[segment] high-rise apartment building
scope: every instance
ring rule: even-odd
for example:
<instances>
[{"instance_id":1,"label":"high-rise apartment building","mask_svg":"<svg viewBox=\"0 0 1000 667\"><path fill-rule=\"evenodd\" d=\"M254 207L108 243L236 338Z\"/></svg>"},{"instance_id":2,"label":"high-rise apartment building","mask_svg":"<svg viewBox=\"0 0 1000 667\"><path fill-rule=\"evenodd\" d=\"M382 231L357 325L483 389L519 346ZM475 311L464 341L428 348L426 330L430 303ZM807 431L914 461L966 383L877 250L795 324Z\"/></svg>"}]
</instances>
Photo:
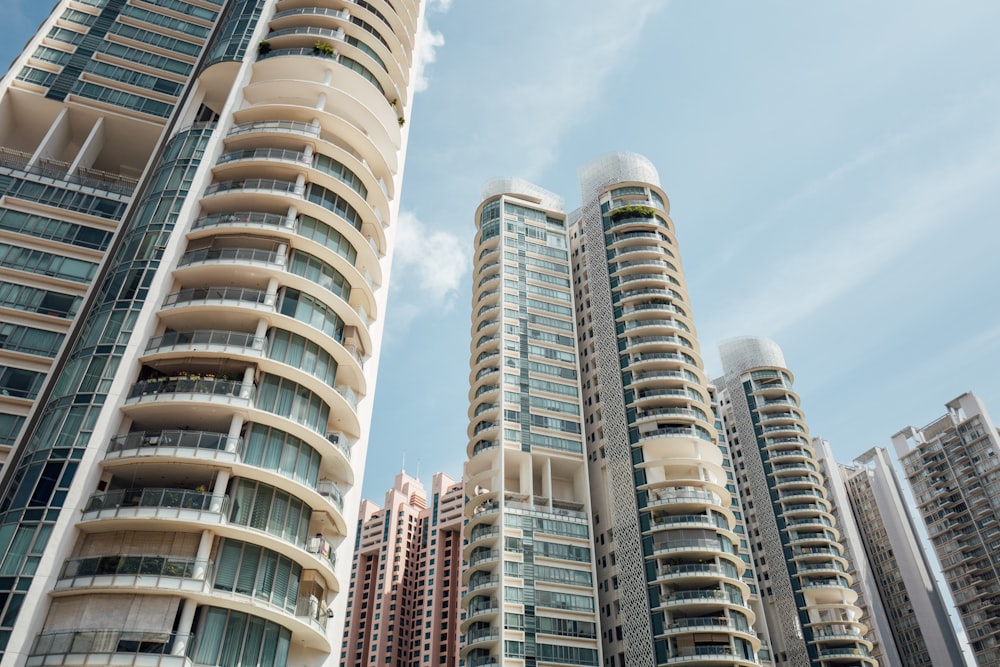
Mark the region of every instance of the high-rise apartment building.
<instances>
[{"instance_id":1,"label":"high-rise apartment building","mask_svg":"<svg viewBox=\"0 0 1000 667\"><path fill-rule=\"evenodd\" d=\"M467 542L462 656L467 666L558 664L600 665L590 506L582 421L566 219L561 198L525 182L511 178L488 183L477 211L471 357L465 538Z\"/></svg>"},{"instance_id":2,"label":"high-rise apartment building","mask_svg":"<svg viewBox=\"0 0 1000 667\"><path fill-rule=\"evenodd\" d=\"M419 481L401 472L388 492L381 508L369 500L362 501L340 663L341 667L359 667L390 664L399 667L429 665L457 667L461 616L462 527L464 520L464 485L439 472L433 476L431 504Z\"/></svg>"},{"instance_id":3,"label":"high-rise apartment building","mask_svg":"<svg viewBox=\"0 0 1000 667\"><path fill-rule=\"evenodd\" d=\"M768 339L742 338L724 342L720 348L725 377L719 384L723 419L744 501L744 510L775 664L792 666L815 665L868 667L876 665L856 601L849 561L845 556L816 453L811 443L799 399L792 388L793 378L777 345Z\"/></svg>"},{"instance_id":4,"label":"high-rise apartment building","mask_svg":"<svg viewBox=\"0 0 1000 667\"><path fill-rule=\"evenodd\" d=\"M606 664L634 667L681 663L685 665L757 665L762 644L754 629L755 614L750 605L754 585L744 579L750 565L741 558L742 518L733 503L737 492L730 479L728 452L719 439L709 386L704 371L668 201L652 163L640 156L621 152L601 158L580 170L582 208L574 217L572 250L587 447L593 505L601 625Z\"/></svg>"},{"instance_id":5,"label":"high-rise apartment building","mask_svg":"<svg viewBox=\"0 0 1000 667\"><path fill-rule=\"evenodd\" d=\"M947 413L921 429L907 427L891 438L909 483L919 512L926 525L928 533L979 667L997 667L1000 663L1000 435L981 401L974 394L966 393L946 404Z\"/></svg>"},{"instance_id":6,"label":"high-rise apartment building","mask_svg":"<svg viewBox=\"0 0 1000 667\"><path fill-rule=\"evenodd\" d=\"M855 605L861 610L861 620L867 628L866 639L872 644L871 655L882 665L899 665L901 660L893 640L887 612L882 602L872 565L868 560L865 547L859 527L852 510L851 500L841 465L837 463L830 442L814 436L812 444L831 505L831 514L840 534L840 542L844 549L844 556L847 561L847 571L853 581L852 587L858 595Z\"/></svg>"},{"instance_id":7,"label":"high-rise apartment building","mask_svg":"<svg viewBox=\"0 0 1000 667\"><path fill-rule=\"evenodd\" d=\"M853 549L857 569L866 571L863 577L870 582L868 594L871 622L880 629L879 637L883 657L880 664L904 667L963 667L965 662L942 595L909 513L901 486L886 449L874 448L858 456L851 465L834 464L829 482L842 488L847 497L841 516L843 529L857 533L858 546ZM824 457L833 462L829 448L824 446Z\"/></svg>"},{"instance_id":8,"label":"high-rise apartment building","mask_svg":"<svg viewBox=\"0 0 1000 667\"><path fill-rule=\"evenodd\" d=\"M583 207L566 217L559 197L517 179L489 183L477 213L467 504L467 583L464 657L468 665L523 664L629 665L757 665L764 653L750 604L756 594L728 452L717 431L712 396L702 366L666 198L653 165L639 155L621 153L602 158L581 171Z\"/></svg>"},{"instance_id":9,"label":"high-rise apartment building","mask_svg":"<svg viewBox=\"0 0 1000 667\"><path fill-rule=\"evenodd\" d=\"M12 449L0 483L0 650L5 664L206 664L317 665L338 662L355 521L351 510L359 501L405 148L421 2L408 0L61 0L0 85L0 429Z\"/></svg>"}]
</instances>

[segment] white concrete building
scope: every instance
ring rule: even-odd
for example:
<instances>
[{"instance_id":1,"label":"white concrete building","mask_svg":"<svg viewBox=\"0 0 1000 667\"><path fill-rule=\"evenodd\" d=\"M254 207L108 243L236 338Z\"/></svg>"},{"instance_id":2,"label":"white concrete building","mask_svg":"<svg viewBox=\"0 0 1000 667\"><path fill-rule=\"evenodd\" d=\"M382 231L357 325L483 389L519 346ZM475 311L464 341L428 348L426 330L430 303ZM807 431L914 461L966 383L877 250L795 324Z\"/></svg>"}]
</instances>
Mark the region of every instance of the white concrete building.
<instances>
[{"instance_id":1,"label":"white concrete building","mask_svg":"<svg viewBox=\"0 0 1000 667\"><path fill-rule=\"evenodd\" d=\"M0 84L0 367L0 432L18 434L0 482L0 571L0 651L5 665L81 664L337 665L345 603L388 287L422 5L414 0L61 0Z\"/></svg>"}]
</instances>

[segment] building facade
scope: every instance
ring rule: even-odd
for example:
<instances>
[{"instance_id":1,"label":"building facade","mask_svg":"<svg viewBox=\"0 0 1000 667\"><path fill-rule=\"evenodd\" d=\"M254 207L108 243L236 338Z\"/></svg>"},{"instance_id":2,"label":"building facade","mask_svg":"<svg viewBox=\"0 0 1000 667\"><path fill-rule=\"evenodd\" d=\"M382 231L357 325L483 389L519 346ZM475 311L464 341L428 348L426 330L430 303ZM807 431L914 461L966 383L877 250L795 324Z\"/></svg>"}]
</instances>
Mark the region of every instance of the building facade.
<instances>
[{"instance_id":1,"label":"building facade","mask_svg":"<svg viewBox=\"0 0 1000 667\"><path fill-rule=\"evenodd\" d=\"M966 393L946 404L947 413L921 429L907 427L892 437L892 442L910 485L917 509L925 525L978 665L982 667L1000 666L1000 436L984 405L974 394Z\"/></svg>"},{"instance_id":2,"label":"building facade","mask_svg":"<svg viewBox=\"0 0 1000 667\"><path fill-rule=\"evenodd\" d=\"M889 614L884 605L880 595L873 564L869 562L861 531L852 508L851 496L846 483L846 470L836 461L829 441L814 437L812 443L831 504L831 514L840 534L849 574L853 581L852 587L858 595L855 603L861 611L861 619L868 631L865 637L872 644L871 655L882 665L900 665L902 659L898 652L889 623Z\"/></svg>"},{"instance_id":3,"label":"building facade","mask_svg":"<svg viewBox=\"0 0 1000 667\"><path fill-rule=\"evenodd\" d=\"M592 521L584 446L566 218L561 198L518 179L503 179L488 183L476 213L476 230L466 497L465 558L466 562L462 658L467 666L558 664L600 665L591 534Z\"/></svg>"},{"instance_id":4,"label":"building facade","mask_svg":"<svg viewBox=\"0 0 1000 667\"><path fill-rule=\"evenodd\" d=\"M580 169L582 209L575 214L571 241L588 458L594 511L595 547L605 664L634 667L681 663L688 665L758 665L763 644L754 627L756 616L751 606L754 589L736 490L726 447L719 439L710 388L704 372L668 202L653 164L638 154L620 153L603 157Z\"/></svg>"},{"instance_id":5,"label":"building facade","mask_svg":"<svg viewBox=\"0 0 1000 667\"><path fill-rule=\"evenodd\" d=\"M775 665L814 665L872 667L876 664L861 616L850 570L816 452L811 443L799 399L792 388L793 378L776 343L758 338L742 338L724 342L720 348L725 377L719 382L724 427L732 450L739 484L743 487L744 509Z\"/></svg>"},{"instance_id":6,"label":"building facade","mask_svg":"<svg viewBox=\"0 0 1000 667\"><path fill-rule=\"evenodd\" d=\"M873 594L880 598L878 608L872 605L874 621L882 628L881 638L887 660L881 664L908 667L963 667L965 663L945 602L908 510L902 488L887 451L883 448L874 448L859 456L849 465L839 464L839 481L846 490L850 514L860 538L862 550L858 562L865 562L874 585Z\"/></svg>"},{"instance_id":7,"label":"building facade","mask_svg":"<svg viewBox=\"0 0 1000 667\"><path fill-rule=\"evenodd\" d=\"M421 2L412 0L62 0L0 84L0 310L0 432L17 434L0 482L0 570L0 645L5 665L126 663L140 654L159 664L321 664L338 662L355 520L350 509L359 501L404 159Z\"/></svg>"},{"instance_id":8,"label":"building facade","mask_svg":"<svg viewBox=\"0 0 1000 667\"><path fill-rule=\"evenodd\" d=\"M381 508L369 500L362 501L340 661L341 667L359 667L389 664L399 666L441 665L457 667L459 659L459 625L461 621L461 584L463 504L465 487L439 472L433 476L431 504L420 482L401 472L388 492Z\"/></svg>"}]
</instances>

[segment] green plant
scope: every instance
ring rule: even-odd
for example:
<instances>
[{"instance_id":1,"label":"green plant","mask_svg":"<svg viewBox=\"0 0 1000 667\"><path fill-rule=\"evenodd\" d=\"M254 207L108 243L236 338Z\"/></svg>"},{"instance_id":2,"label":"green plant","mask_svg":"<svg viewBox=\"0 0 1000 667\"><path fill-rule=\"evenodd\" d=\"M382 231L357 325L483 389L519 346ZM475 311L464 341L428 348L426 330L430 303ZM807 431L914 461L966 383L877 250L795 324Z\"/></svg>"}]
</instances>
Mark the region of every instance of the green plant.
<instances>
[{"instance_id":1,"label":"green plant","mask_svg":"<svg viewBox=\"0 0 1000 667\"><path fill-rule=\"evenodd\" d=\"M398 119L398 123L400 127L403 127L405 123L406 122L404 117L403 116L399 116Z\"/></svg>"},{"instance_id":2,"label":"green plant","mask_svg":"<svg viewBox=\"0 0 1000 667\"><path fill-rule=\"evenodd\" d=\"M269 53L271 50L271 46L267 39L260 41L258 45L258 54L262 54L261 55Z\"/></svg>"},{"instance_id":3,"label":"green plant","mask_svg":"<svg viewBox=\"0 0 1000 667\"><path fill-rule=\"evenodd\" d=\"M656 209L646 206L632 205L622 207L616 210L611 213L611 221L614 222L626 218L649 218L654 217L656 213Z\"/></svg>"},{"instance_id":4,"label":"green plant","mask_svg":"<svg viewBox=\"0 0 1000 667\"><path fill-rule=\"evenodd\" d=\"M329 56L333 56L335 53L333 46L325 42L320 40L315 42L313 46L313 52L320 55Z\"/></svg>"}]
</instances>

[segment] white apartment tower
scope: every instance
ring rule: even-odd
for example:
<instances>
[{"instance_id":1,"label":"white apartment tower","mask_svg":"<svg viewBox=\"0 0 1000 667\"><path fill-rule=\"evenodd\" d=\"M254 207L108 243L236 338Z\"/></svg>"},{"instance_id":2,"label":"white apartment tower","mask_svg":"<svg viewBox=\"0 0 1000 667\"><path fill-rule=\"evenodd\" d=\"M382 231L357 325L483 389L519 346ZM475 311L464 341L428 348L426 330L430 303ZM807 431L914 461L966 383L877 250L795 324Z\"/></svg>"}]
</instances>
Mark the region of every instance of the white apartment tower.
<instances>
[{"instance_id":1,"label":"white apartment tower","mask_svg":"<svg viewBox=\"0 0 1000 667\"><path fill-rule=\"evenodd\" d=\"M725 376L719 383L722 415L744 501L743 508L776 666L873 667L878 663L870 656L871 643L865 639L867 630L861 619L848 563L815 450L810 440L799 398L792 389L793 376L786 366L780 348L769 339L741 338L724 342L720 349Z\"/></svg>"},{"instance_id":2,"label":"white apartment tower","mask_svg":"<svg viewBox=\"0 0 1000 667\"><path fill-rule=\"evenodd\" d=\"M366 453L412 94L421 0L61 0L0 84L0 412L1 445L12 447L0 481L0 649L5 665L337 665L358 504Z\"/></svg>"},{"instance_id":3,"label":"white apartment tower","mask_svg":"<svg viewBox=\"0 0 1000 667\"><path fill-rule=\"evenodd\" d=\"M476 215L475 265L473 295L465 539L465 585L462 659L468 667L558 665L600 665L588 478L584 446L566 218L561 198L519 179L502 179L486 184Z\"/></svg>"},{"instance_id":4,"label":"white apartment tower","mask_svg":"<svg viewBox=\"0 0 1000 667\"><path fill-rule=\"evenodd\" d=\"M588 458L594 514L595 546L605 664L633 667L660 665L760 665L762 642L754 628L756 615L750 604L754 592L736 493L726 447L719 441L711 392L704 372L669 204L654 166L644 156L617 152L594 161L580 170L582 209L574 215L571 240Z\"/></svg>"},{"instance_id":5,"label":"white apartment tower","mask_svg":"<svg viewBox=\"0 0 1000 667\"><path fill-rule=\"evenodd\" d=\"M979 667L997 667L1000 663L1000 435L980 399L971 393L965 393L946 404L947 413L921 429L907 427L891 438L910 485L919 513L923 520Z\"/></svg>"}]
</instances>

